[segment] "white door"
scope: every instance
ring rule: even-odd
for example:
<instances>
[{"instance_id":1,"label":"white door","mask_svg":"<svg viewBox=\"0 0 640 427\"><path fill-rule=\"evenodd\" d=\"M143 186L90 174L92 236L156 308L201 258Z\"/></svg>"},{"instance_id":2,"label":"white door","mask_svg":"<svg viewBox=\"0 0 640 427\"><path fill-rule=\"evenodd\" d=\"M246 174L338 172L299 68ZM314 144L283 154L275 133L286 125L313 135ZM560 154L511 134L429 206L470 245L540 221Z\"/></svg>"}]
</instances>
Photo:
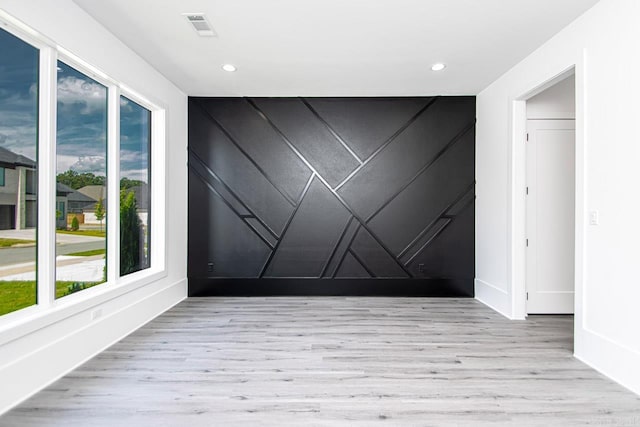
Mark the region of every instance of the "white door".
<instances>
[{"instance_id":1,"label":"white door","mask_svg":"<svg viewBox=\"0 0 640 427\"><path fill-rule=\"evenodd\" d=\"M575 184L575 120L528 120L527 163L527 268L527 314L574 313Z\"/></svg>"}]
</instances>

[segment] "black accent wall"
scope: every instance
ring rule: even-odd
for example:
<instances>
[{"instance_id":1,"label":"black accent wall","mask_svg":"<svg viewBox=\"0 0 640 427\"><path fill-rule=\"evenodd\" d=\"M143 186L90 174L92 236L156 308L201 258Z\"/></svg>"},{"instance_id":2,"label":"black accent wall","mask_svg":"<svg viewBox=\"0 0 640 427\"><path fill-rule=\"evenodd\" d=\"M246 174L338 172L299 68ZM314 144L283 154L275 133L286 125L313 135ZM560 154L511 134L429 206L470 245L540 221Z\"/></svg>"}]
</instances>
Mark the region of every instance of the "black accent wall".
<instances>
[{"instance_id":1,"label":"black accent wall","mask_svg":"<svg viewBox=\"0 0 640 427\"><path fill-rule=\"evenodd\" d=\"M473 296L474 256L475 97L421 97L413 98L189 98L189 240L188 271L190 295L378 295Z\"/></svg>"}]
</instances>

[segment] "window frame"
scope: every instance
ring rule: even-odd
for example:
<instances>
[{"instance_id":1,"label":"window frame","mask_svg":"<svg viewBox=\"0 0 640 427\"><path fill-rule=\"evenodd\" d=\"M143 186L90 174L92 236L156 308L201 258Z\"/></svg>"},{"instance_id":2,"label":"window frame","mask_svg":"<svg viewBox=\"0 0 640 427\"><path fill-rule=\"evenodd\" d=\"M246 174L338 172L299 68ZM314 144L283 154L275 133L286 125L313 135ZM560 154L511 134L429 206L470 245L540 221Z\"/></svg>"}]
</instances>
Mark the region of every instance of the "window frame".
<instances>
[{"instance_id":1,"label":"window frame","mask_svg":"<svg viewBox=\"0 0 640 427\"><path fill-rule=\"evenodd\" d=\"M38 99L37 183L38 187L37 260L36 264L37 290L37 304L0 316L0 345L41 328L102 304L155 282L167 276L166 243L167 226L166 221L166 154L168 142L166 136L166 107L151 96L145 96L69 51L0 9L0 29L8 32L39 50ZM57 63L58 59L107 87L107 224L107 281L97 286L83 290L59 299L55 299L55 247L56 171ZM150 231L150 238L154 246L151 256L149 268L119 277L119 189L120 113L119 100L121 94L151 111L151 153L150 157L151 179L151 209L154 214L154 221Z\"/></svg>"}]
</instances>

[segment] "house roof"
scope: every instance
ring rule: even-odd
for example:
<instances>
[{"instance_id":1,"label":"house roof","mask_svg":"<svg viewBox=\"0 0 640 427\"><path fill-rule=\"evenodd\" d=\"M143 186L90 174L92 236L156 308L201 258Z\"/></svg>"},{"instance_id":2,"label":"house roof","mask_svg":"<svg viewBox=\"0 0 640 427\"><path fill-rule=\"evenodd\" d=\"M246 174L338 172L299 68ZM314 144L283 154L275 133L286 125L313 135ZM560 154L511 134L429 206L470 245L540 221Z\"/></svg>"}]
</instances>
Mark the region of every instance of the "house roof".
<instances>
[{"instance_id":1,"label":"house roof","mask_svg":"<svg viewBox=\"0 0 640 427\"><path fill-rule=\"evenodd\" d=\"M75 190L65 184L57 182L56 185L56 191L57 195L62 196L67 196L75 192Z\"/></svg>"},{"instance_id":2,"label":"house roof","mask_svg":"<svg viewBox=\"0 0 640 427\"><path fill-rule=\"evenodd\" d=\"M106 191L106 186L96 185L89 185L76 190L79 192L89 197L95 201L97 201L102 198L104 202L107 196Z\"/></svg>"},{"instance_id":3,"label":"house roof","mask_svg":"<svg viewBox=\"0 0 640 427\"><path fill-rule=\"evenodd\" d=\"M32 168L36 168L36 162L22 155L13 152L5 148L0 147L0 164L5 164L13 166L20 166Z\"/></svg>"},{"instance_id":4,"label":"house roof","mask_svg":"<svg viewBox=\"0 0 640 427\"><path fill-rule=\"evenodd\" d=\"M94 203L98 201L78 191L74 190L73 189L73 193L68 194L68 201L73 202L90 203Z\"/></svg>"}]
</instances>

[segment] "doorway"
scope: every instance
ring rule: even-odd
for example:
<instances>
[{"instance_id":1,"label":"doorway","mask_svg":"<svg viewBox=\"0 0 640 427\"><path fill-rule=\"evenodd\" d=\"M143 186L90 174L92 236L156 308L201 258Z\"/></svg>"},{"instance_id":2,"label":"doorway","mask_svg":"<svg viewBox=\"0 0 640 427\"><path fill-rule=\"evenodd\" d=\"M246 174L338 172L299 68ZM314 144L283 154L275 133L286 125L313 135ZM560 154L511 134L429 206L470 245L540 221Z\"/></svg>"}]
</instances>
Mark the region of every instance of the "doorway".
<instances>
[{"instance_id":1,"label":"doorway","mask_svg":"<svg viewBox=\"0 0 640 427\"><path fill-rule=\"evenodd\" d=\"M572 75L526 101L527 117L526 158L526 314L574 314L575 252L575 81Z\"/></svg>"}]
</instances>

